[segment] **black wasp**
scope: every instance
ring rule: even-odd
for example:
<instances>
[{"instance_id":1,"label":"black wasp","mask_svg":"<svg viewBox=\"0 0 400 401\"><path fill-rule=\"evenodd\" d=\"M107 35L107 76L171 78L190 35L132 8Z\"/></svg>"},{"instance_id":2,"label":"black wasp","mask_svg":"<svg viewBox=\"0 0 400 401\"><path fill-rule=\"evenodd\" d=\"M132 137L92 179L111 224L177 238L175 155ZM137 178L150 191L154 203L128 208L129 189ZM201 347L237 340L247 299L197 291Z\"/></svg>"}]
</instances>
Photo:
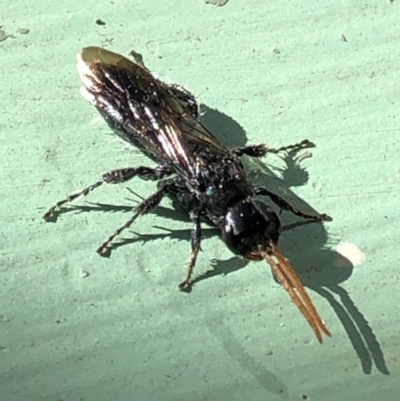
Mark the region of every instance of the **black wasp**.
<instances>
[{"instance_id":1,"label":"black wasp","mask_svg":"<svg viewBox=\"0 0 400 401\"><path fill-rule=\"evenodd\" d=\"M280 225L279 218L272 208L254 197L267 196L281 209L287 210L303 218L317 221L330 220L326 214L309 215L297 209L267 189L254 187L247 176L241 159L243 155L258 158L270 153L289 150L310 143L306 140L297 145L272 150L262 144L229 150L201 123L198 105L192 94L177 85L168 85L157 79L141 64L99 47L86 47L77 55L77 67L83 86L81 93L97 109L113 131L126 142L138 148L158 164L157 168L143 167L117 169L103 174L101 180L59 202L43 216L46 221L50 220L61 206L89 193L103 184L118 184L136 177L158 181L157 191L134 208L134 215L98 248L97 252L101 255L108 253L112 241L124 230L130 227L138 216L150 213L166 195L187 209L194 226L191 237L191 253L186 278L178 287L182 290L188 289L201 244L201 220L206 220L221 230L222 239L232 252L251 260L267 260L278 280L288 292L314 331L319 341L322 342L322 333L330 335L297 275L277 247Z\"/></svg>"}]
</instances>

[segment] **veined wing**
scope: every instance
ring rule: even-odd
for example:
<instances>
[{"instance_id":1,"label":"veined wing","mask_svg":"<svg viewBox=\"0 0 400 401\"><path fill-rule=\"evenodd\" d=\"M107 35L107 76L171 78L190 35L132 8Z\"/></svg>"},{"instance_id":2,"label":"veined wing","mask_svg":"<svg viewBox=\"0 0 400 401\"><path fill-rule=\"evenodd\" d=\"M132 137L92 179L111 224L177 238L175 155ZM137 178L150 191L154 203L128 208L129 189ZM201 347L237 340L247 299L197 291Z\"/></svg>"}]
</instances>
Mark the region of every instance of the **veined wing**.
<instances>
[{"instance_id":1,"label":"veined wing","mask_svg":"<svg viewBox=\"0 0 400 401\"><path fill-rule=\"evenodd\" d=\"M195 155L191 154L192 144L205 146L211 151L224 153L228 151L198 120L185 106L184 100L176 96L176 86L174 89L158 80L147 70L138 64L120 55L98 47L87 47L77 57L78 62L77 66L80 77L83 84L82 93L85 98L97 108L100 113L117 135L127 142L135 146L159 162L171 165L180 173L190 177L194 176L194 161Z\"/></svg>"}]
</instances>

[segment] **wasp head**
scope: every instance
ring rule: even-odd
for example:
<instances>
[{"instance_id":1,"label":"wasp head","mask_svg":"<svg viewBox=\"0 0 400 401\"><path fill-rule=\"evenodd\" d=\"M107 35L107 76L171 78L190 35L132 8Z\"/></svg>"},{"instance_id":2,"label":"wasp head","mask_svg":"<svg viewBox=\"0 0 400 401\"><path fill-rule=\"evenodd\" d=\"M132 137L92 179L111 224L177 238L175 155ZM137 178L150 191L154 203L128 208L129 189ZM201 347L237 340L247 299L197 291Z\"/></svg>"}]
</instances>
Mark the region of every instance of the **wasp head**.
<instances>
[{"instance_id":1,"label":"wasp head","mask_svg":"<svg viewBox=\"0 0 400 401\"><path fill-rule=\"evenodd\" d=\"M272 208L259 201L248 199L244 199L237 202L231 207L229 207L224 217L222 228L222 237L227 246L232 252L251 260L259 260L263 259L261 252L266 251L271 244L277 244L279 237L280 222L278 216Z\"/></svg>"}]
</instances>

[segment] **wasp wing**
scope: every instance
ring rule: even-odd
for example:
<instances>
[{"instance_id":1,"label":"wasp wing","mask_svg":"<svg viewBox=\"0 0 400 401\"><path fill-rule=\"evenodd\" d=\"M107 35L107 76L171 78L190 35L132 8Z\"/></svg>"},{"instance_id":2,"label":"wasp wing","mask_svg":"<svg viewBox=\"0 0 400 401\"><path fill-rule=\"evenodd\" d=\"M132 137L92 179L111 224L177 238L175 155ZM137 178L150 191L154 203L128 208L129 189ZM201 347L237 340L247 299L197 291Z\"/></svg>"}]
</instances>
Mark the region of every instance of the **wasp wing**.
<instances>
[{"instance_id":1,"label":"wasp wing","mask_svg":"<svg viewBox=\"0 0 400 401\"><path fill-rule=\"evenodd\" d=\"M204 146L210 151L223 154L229 152L198 119L198 114L193 112L193 107L196 106L194 98L189 96L188 92L180 91L179 87L165 84L158 80L144 67L120 55L98 47L84 48L77 56L77 66L80 77L83 84L82 93L85 98L97 108L100 113L117 135L130 144L135 146L156 161L170 165L179 173L192 178L195 174L194 168L196 156L193 151L197 146Z\"/></svg>"}]
</instances>

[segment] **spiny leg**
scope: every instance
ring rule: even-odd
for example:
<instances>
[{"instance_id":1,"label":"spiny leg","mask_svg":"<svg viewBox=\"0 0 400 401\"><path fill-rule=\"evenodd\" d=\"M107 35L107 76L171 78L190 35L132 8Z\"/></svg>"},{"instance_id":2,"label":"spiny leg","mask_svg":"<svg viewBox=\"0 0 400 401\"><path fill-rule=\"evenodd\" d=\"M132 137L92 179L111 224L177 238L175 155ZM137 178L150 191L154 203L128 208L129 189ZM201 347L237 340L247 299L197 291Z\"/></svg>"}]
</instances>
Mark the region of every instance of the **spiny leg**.
<instances>
[{"instance_id":1,"label":"spiny leg","mask_svg":"<svg viewBox=\"0 0 400 401\"><path fill-rule=\"evenodd\" d=\"M157 180L165 177L171 174L171 172L167 166L163 165L156 168L150 168L142 166L135 168L126 168L113 170L103 174L101 180L81 190L75 192L71 194L66 198L58 202L44 214L43 219L49 221L62 206L68 203L72 202L81 197L87 196L91 192L103 184L119 184L128 181L136 176L138 176L143 179Z\"/></svg>"},{"instance_id":2,"label":"spiny leg","mask_svg":"<svg viewBox=\"0 0 400 401\"><path fill-rule=\"evenodd\" d=\"M268 153L275 153L297 151L308 148L312 147L316 147L315 146L312 142L306 139L296 144L281 147L276 149L268 149Z\"/></svg>"},{"instance_id":3,"label":"spiny leg","mask_svg":"<svg viewBox=\"0 0 400 401\"><path fill-rule=\"evenodd\" d=\"M298 209L290 204L279 196L271 192L264 188L256 188L254 192L258 195L267 196L278 206L282 209L290 212L298 216L316 221L330 221L332 220L330 216L324 213L322 214L311 215L304 212Z\"/></svg>"},{"instance_id":4,"label":"spiny leg","mask_svg":"<svg viewBox=\"0 0 400 401\"><path fill-rule=\"evenodd\" d=\"M198 121L200 117L200 108L193 94L186 89L182 86L175 84L170 85L166 85L166 89L180 102L185 112L190 114L189 115L193 117Z\"/></svg>"},{"instance_id":5,"label":"spiny leg","mask_svg":"<svg viewBox=\"0 0 400 401\"><path fill-rule=\"evenodd\" d=\"M194 213L191 215L191 219L194 225L191 235L191 254L188 265L186 278L183 282L179 284L179 290L183 291L187 290L191 284L191 278L198 254L200 250L201 238L201 224L200 217L199 213Z\"/></svg>"},{"instance_id":6,"label":"spiny leg","mask_svg":"<svg viewBox=\"0 0 400 401\"><path fill-rule=\"evenodd\" d=\"M275 149L273 148L269 148L264 144L253 145L236 149L234 151L238 157L245 155L258 158L264 156L268 153L272 153L276 154L281 152L298 151L307 148L316 146L308 140L304 140L296 144L286 146Z\"/></svg>"},{"instance_id":7,"label":"spiny leg","mask_svg":"<svg viewBox=\"0 0 400 401\"><path fill-rule=\"evenodd\" d=\"M264 144L260 144L256 145L253 145L240 148L234 149L234 153L239 157L245 155L258 158L265 156L269 151L268 147Z\"/></svg>"},{"instance_id":8,"label":"spiny leg","mask_svg":"<svg viewBox=\"0 0 400 401\"><path fill-rule=\"evenodd\" d=\"M104 256L108 251L108 249L114 239L121 234L121 232L129 228L133 223L139 215L144 215L150 212L160 203L162 199L170 190L170 185L165 185L160 189L152 195L147 198L136 207L134 215L122 226L115 231L113 235L112 235L97 249L97 253Z\"/></svg>"}]
</instances>

